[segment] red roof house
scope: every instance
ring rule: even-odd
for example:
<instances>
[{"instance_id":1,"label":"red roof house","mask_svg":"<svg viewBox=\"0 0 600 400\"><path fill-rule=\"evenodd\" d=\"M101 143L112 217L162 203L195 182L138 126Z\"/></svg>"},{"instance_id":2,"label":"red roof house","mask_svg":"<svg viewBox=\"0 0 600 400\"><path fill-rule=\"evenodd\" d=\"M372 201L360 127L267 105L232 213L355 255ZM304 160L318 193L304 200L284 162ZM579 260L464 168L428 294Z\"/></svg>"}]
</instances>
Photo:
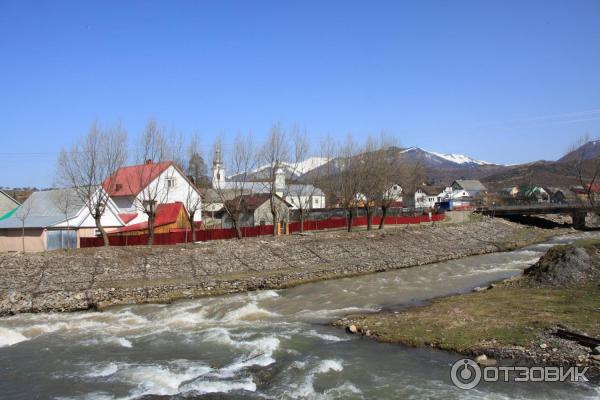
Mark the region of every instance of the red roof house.
<instances>
[{"instance_id":1,"label":"red roof house","mask_svg":"<svg viewBox=\"0 0 600 400\"><path fill-rule=\"evenodd\" d=\"M167 161L156 163L149 161L146 164L130 166L120 168L111 176L104 181L102 186L107 193L112 197L125 197L136 196L156 178L166 170L169 166L174 165L172 161Z\"/></svg>"}]
</instances>

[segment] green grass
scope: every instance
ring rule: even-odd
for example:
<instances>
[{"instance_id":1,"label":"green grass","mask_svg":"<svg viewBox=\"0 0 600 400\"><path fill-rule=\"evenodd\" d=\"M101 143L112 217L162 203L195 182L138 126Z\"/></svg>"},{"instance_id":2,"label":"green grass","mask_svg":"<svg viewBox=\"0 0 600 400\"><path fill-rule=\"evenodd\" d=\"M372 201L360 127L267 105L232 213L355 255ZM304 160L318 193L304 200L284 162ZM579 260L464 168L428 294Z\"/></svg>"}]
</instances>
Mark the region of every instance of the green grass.
<instances>
[{"instance_id":1,"label":"green grass","mask_svg":"<svg viewBox=\"0 0 600 400\"><path fill-rule=\"evenodd\" d=\"M501 346L523 346L535 340L540 331L561 325L580 330L592 335L600 335L600 282L595 282L575 288L535 288L500 285L490 290L438 299L428 305L395 313L370 314L358 317L349 316L349 320L356 321L363 331L370 330L374 331L379 340L402 343L414 346L433 345L442 349L460 351L494 340Z\"/></svg>"}]
</instances>

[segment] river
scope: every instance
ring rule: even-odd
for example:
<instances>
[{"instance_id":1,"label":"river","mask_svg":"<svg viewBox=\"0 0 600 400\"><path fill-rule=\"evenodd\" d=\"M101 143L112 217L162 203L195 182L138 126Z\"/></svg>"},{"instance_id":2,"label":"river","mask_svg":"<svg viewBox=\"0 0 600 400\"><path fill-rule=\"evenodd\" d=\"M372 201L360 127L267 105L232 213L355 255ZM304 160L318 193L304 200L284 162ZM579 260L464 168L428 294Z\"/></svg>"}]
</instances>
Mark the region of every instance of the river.
<instances>
[{"instance_id":1,"label":"river","mask_svg":"<svg viewBox=\"0 0 600 400\"><path fill-rule=\"evenodd\" d=\"M552 245L599 234L580 233L510 252L477 256L419 267L363 276L313 283L278 291L271 290L178 302L167 305L140 305L116 307L103 312L83 312L59 314L24 314L0 319L0 398L13 399L53 398L60 399L129 399L155 395L193 397L208 393L222 392L231 398L385 399L423 398L455 399L562 398L598 398L599 389L586 384L511 384L489 383L467 392L456 388L450 382L450 364L462 357L447 352L378 343L365 337L353 336L328 325L329 321L349 313L413 305L435 297L468 291L474 287L515 275L534 262Z\"/></svg>"}]
</instances>

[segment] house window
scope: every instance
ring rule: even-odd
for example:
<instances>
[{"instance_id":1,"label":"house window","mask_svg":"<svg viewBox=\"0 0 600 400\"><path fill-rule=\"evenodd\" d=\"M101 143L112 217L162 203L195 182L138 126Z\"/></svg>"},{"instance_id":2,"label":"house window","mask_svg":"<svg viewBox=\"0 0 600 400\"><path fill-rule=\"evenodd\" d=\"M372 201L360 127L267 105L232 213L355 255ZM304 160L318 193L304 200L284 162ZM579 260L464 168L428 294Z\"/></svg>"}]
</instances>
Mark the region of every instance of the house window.
<instances>
[{"instance_id":1,"label":"house window","mask_svg":"<svg viewBox=\"0 0 600 400\"><path fill-rule=\"evenodd\" d=\"M173 178L167 178L166 181L166 187L169 188L174 188L175 186L175 179Z\"/></svg>"}]
</instances>

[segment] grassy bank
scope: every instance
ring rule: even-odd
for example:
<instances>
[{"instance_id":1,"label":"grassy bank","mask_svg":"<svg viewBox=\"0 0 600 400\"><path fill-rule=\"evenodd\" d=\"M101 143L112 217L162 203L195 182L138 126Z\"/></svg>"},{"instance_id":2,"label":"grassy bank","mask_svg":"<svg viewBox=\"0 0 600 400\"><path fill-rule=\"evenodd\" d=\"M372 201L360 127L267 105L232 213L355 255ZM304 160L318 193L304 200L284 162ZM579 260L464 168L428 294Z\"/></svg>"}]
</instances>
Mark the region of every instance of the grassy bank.
<instances>
[{"instance_id":1,"label":"grassy bank","mask_svg":"<svg viewBox=\"0 0 600 400\"><path fill-rule=\"evenodd\" d=\"M525 276L518 279L496 284L487 290L437 299L427 305L396 312L385 312L348 316L334 323L338 326L355 327L357 331L384 342L398 343L413 346L428 346L470 355L486 354L501 358L514 358L526 361L553 364L595 364L590 357L590 349L552 335L557 326L600 338L600 281L597 277L589 278L589 273L567 285L540 284ZM564 267L557 272L555 266L561 263L574 263L565 254L579 246L590 256L582 261L600 271L600 241L585 241L573 246L556 246L536 264L538 274L566 274Z\"/></svg>"}]
</instances>

